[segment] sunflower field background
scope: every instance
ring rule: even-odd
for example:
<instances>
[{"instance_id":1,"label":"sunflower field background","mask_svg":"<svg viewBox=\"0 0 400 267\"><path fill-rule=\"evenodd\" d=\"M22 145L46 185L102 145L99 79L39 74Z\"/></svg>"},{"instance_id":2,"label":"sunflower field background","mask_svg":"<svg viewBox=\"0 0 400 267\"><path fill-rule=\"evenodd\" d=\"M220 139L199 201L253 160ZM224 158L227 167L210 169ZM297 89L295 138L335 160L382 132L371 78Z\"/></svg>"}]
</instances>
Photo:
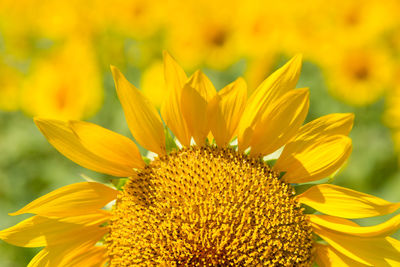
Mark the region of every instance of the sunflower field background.
<instances>
[{"instance_id":1,"label":"sunflower field background","mask_svg":"<svg viewBox=\"0 0 400 267\"><path fill-rule=\"evenodd\" d=\"M67 160L48 143L33 123L33 116L61 119L81 119L91 121L125 135L130 136L121 107L117 99L109 65L116 66L159 108L165 93L162 60L163 49L169 51L188 73L200 68L207 74L218 89L231 82L238 76L243 76L248 83L250 92L275 69L297 53L303 54L303 68L298 87L310 86L311 104L307 121L330 113L351 112L355 114L355 124L351 134L353 151L346 166L331 179L333 183L381 197L393 202L400 202L400 170L399 166L400 140L400 16L400 2L396 0L317 1L193 1L125 0L51 1L26 0L20 1L0 0L0 230L8 227L21 220L6 214L17 210L34 199L59 187L86 179L107 181L108 177L86 170ZM0 266L25 266L38 250L17 248L0 241ZM367 222L373 224L382 222L384 218L375 218Z\"/></svg>"}]
</instances>

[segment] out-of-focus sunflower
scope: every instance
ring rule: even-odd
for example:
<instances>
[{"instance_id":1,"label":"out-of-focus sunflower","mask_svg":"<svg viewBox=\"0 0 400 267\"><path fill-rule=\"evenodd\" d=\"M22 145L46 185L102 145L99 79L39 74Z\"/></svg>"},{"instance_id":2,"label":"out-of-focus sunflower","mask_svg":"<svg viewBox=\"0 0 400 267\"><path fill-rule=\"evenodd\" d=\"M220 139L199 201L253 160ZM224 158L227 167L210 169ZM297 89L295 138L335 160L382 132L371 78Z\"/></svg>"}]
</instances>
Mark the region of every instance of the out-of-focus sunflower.
<instances>
[{"instance_id":1,"label":"out-of-focus sunflower","mask_svg":"<svg viewBox=\"0 0 400 267\"><path fill-rule=\"evenodd\" d=\"M21 108L30 115L37 116L45 116L49 118L64 119L79 119L88 117L98 110L102 101L103 95L103 89L99 71L97 68L92 48L84 40L78 39L66 44L46 58L42 58L35 63L31 72L24 82L21 95Z\"/></svg>"},{"instance_id":2,"label":"out-of-focus sunflower","mask_svg":"<svg viewBox=\"0 0 400 267\"><path fill-rule=\"evenodd\" d=\"M381 97L389 86L392 79L392 69L393 63L386 51L376 47L364 48L366 47L341 47L339 44L336 51L326 56L325 59L320 61L324 70L330 92L336 97L350 105L359 106L367 105L373 103Z\"/></svg>"},{"instance_id":3,"label":"out-of-focus sunflower","mask_svg":"<svg viewBox=\"0 0 400 267\"><path fill-rule=\"evenodd\" d=\"M356 45L373 43L382 38L382 35L398 23L398 1L392 0L385 1L385 4L377 0L358 0L354 1L337 1L327 4L322 1L321 12L327 17L322 22L326 32L334 39L337 38L341 38L343 43L354 44L358 44Z\"/></svg>"},{"instance_id":4,"label":"out-of-focus sunflower","mask_svg":"<svg viewBox=\"0 0 400 267\"><path fill-rule=\"evenodd\" d=\"M295 89L301 69L301 56L296 56L266 79L247 100L245 81L241 77L217 93L207 77L198 70L189 78L170 56L165 54L165 79L169 93L161 109L162 118L183 147L170 151L166 144L164 126L157 111L143 96L116 68L112 67L117 92L133 137L145 148L158 154L154 160L146 164L134 142L123 136L93 124L80 121L61 121L36 118L36 124L52 145L67 157L86 168L117 177L129 177L120 191L96 182L77 183L56 190L32 202L12 215L31 213L36 215L0 232L0 239L18 246L44 247L31 261L30 266L102 266L107 262L109 266L156 265L230 265L311 266L314 261L323 266L400 265L400 242L390 236L399 226L400 214L377 226L361 227L348 219L371 217L392 213L400 206L372 196L330 184L316 184L296 196L296 185L319 180L330 175L343 165L351 151L351 141L347 136L353 125L353 114L331 114L302 125L308 111L309 103L309 89ZM282 153L274 164L264 161L263 157L283 147ZM301 204L310 206L324 215L306 213ZM110 212L103 208L107 203L117 199ZM237 136L237 147L230 141Z\"/></svg>"},{"instance_id":5,"label":"out-of-focus sunflower","mask_svg":"<svg viewBox=\"0 0 400 267\"><path fill-rule=\"evenodd\" d=\"M219 2L211 1L193 2L189 2L183 5L179 1L169 7L171 13L176 11L176 7L183 11L176 16L170 16L168 20L168 33L166 37L166 46L180 59L182 59L182 64L188 68L193 68L203 64L209 67L217 69L224 69L239 59L239 52L237 48L238 42L238 37L235 30L239 23L235 15L238 13L236 9L237 7L236 1L229 3L230 9L226 8L227 3L223 1Z\"/></svg>"},{"instance_id":6,"label":"out-of-focus sunflower","mask_svg":"<svg viewBox=\"0 0 400 267\"><path fill-rule=\"evenodd\" d=\"M113 1L103 1L95 0L96 11L99 12L103 16L99 16L100 21L99 22L103 28L111 28L115 31L122 33L126 36L132 37L136 39L142 40L157 33L164 24L166 19L165 7L167 2L158 0L145 0L125 1L121 0Z\"/></svg>"}]
</instances>

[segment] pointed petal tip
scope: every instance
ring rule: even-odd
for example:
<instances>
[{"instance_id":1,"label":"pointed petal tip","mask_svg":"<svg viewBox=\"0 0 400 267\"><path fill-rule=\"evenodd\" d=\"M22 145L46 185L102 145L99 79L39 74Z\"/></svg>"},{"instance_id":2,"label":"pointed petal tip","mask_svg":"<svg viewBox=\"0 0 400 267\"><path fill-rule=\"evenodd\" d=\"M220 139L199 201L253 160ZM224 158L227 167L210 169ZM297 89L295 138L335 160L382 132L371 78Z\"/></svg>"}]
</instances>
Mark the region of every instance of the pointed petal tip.
<instances>
[{"instance_id":1,"label":"pointed petal tip","mask_svg":"<svg viewBox=\"0 0 400 267\"><path fill-rule=\"evenodd\" d=\"M44 123L49 121L53 119L43 118L45 117L37 117L39 116L33 118L34 122L36 125Z\"/></svg>"},{"instance_id":2,"label":"pointed petal tip","mask_svg":"<svg viewBox=\"0 0 400 267\"><path fill-rule=\"evenodd\" d=\"M164 68L167 65L172 63L180 65L176 62L176 60L167 50L163 50L163 56Z\"/></svg>"},{"instance_id":3,"label":"pointed petal tip","mask_svg":"<svg viewBox=\"0 0 400 267\"><path fill-rule=\"evenodd\" d=\"M295 54L295 56L291 59L294 60L295 60L301 63L303 59L303 54L302 53L299 53Z\"/></svg>"},{"instance_id":4,"label":"pointed petal tip","mask_svg":"<svg viewBox=\"0 0 400 267\"><path fill-rule=\"evenodd\" d=\"M121 73L119 69L115 66L114 65L110 65L110 68L114 79L116 79Z\"/></svg>"},{"instance_id":5,"label":"pointed petal tip","mask_svg":"<svg viewBox=\"0 0 400 267\"><path fill-rule=\"evenodd\" d=\"M304 87L304 88L295 89L301 91L305 93L310 94L310 89L308 87Z\"/></svg>"},{"instance_id":6,"label":"pointed petal tip","mask_svg":"<svg viewBox=\"0 0 400 267\"><path fill-rule=\"evenodd\" d=\"M246 80L242 77L238 77L235 81L236 83L240 83L246 85L247 86Z\"/></svg>"},{"instance_id":7,"label":"pointed petal tip","mask_svg":"<svg viewBox=\"0 0 400 267\"><path fill-rule=\"evenodd\" d=\"M42 117L35 117L34 120L34 122L41 132L43 133L44 128L50 124L54 124L54 122L65 122L63 121L51 119L47 119Z\"/></svg>"},{"instance_id":8,"label":"pointed petal tip","mask_svg":"<svg viewBox=\"0 0 400 267\"><path fill-rule=\"evenodd\" d=\"M34 117L33 118L34 122L36 123L36 122L41 120L44 118L36 116Z\"/></svg>"},{"instance_id":9,"label":"pointed petal tip","mask_svg":"<svg viewBox=\"0 0 400 267\"><path fill-rule=\"evenodd\" d=\"M169 53L165 48L162 53L163 53L163 58L165 59L167 57L171 57L170 53Z\"/></svg>"},{"instance_id":10,"label":"pointed petal tip","mask_svg":"<svg viewBox=\"0 0 400 267\"><path fill-rule=\"evenodd\" d=\"M349 123L349 132L350 132L354 125L355 115L354 113L343 113L342 115ZM348 132L347 135L349 134Z\"/></svg>"},{"instance_id":11,"label":"pointed petal tip","mask_svg":"<svg viewBox=\"0 0 400 267\"><path fill-rule=\"evenodd\" d=\"M345 113L345 116L346 114L353 123L354 123L355 115L354 113Z\"/></svg>"},{"instance_id":12,"label":"pointed petal tip","mask_svg":"<svg viewBox=\"0 0 400 267\"><path fill-rule=\"evenodd\" d=\"M305 98L309 98L310 94L310 92L309 88L305 87L307 88L302 88L296 89L293 91L298 93L295 95L300 95L304 97Z\"/></svg>"},{"instance_id":13,"label":"pointed petal tip","mask_svg":"<svg viewBox=\"0 0 400 267\"><path fill-rule=\"evenodd\" d=\"M192 77L199 77L197 76L205 75L200 69L198 69L193 73Z\"/></svg>"}]
</instances>

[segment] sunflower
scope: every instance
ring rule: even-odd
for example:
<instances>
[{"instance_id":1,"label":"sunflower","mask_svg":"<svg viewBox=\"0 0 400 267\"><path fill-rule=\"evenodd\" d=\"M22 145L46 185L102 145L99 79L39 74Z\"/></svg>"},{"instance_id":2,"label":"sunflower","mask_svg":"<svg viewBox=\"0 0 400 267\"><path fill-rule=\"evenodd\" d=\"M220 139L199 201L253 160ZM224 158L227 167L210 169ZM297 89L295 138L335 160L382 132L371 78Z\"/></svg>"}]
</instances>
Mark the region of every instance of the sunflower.
<instances>
[{"instance_id":1,"label":"sunflower","mask_svg":"<svg viewBox=\"0 0 400 267\"><path fill-rule=\"evenodd\" d=\"M393 61L387 50L377 46L363 47L365 46L354 47L347 45L336 44L329 49L336 52L319 61L324 70L330 92L333 96L346 103L353 106L365 106L373 103L383 96L386 90L390 85L393 74ZM376 66L383 66L379 68Z\"/></svg>"},{"instance_id":2,"label":"sunflower","mask_svg":"<svg viewBox=\"0 0 400 267\"><path fill-rule=\"evenodd\" d=\"M32 69L21 86L20 100L23 111L32 116L45 116L55 119L78 119L87 118L93 115L100 109L103 97L103 90L101 82L100 72L97 68L97 65L91 44L83 38L70 36L71 40L56 49L45 59L40 59L33 63ZM80 68L75 68L79 62Z\"/></svg>"},{"instance_id":3,"label":"sunflower","mask_svg":"<svg viewBox=\"0 0 400 267\"><path fill-rule=\"evenodd\" d=\"M295 89L301 69L301 56L296 56L266 79L248 99L244 80L240 78L217 92L210 81L202 72L198 71L188 78L183 70L166 52L164 58L165 81L168 92L160 112L165 123L179 141L181 147L172 149L166 145L169 135L157 111L131 83L113 66L112 70L118 95L123 107L128 125L135 139L145 148L159 155L146 164L135 143L130 139L91 123L79 121L61 121L36 118L35 122L51 144L65 156L86 168L117 177L129 177L121 190L96 182L82 182L63 187L35 200L12 215L30 213L35 215L0 232L0 238L12 245L43 248L32 260L28 266L85 266L186 265L253 266L257 265L278 266L311 266L315 262L321 266L392 266L400 264L400 241L390 237L400 226L400 214L376 226L362 227L350 220L392 213L400 207L400 203L391 203L373 196L330 184L315 183L303 192L296 192L301 184L317 181L337 171L347 159L351 151L351 141L347 136L353 125L353 114L330 114L303 125L309 106L309 89ZM278 150L282 152L275 161L267 161L266 156ZM312 209L320 213L305 212Z\"/></svg>"}]
</instances>

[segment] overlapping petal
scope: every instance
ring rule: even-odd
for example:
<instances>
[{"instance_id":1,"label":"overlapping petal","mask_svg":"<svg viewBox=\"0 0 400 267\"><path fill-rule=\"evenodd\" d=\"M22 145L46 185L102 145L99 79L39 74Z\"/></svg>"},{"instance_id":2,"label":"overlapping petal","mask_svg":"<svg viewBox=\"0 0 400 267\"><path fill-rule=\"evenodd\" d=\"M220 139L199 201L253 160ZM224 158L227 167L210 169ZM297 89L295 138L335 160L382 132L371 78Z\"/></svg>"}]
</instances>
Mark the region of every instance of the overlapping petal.
<instances>
[{"instance_id":1,"label":"overlapping petal","mask_svg":"<svg viewBox=\"0 0 400 267\"><path fill-rule=\"evenodd\" d=\"M318 138L335 135L348 135L352 128L354 121L354 114L350 113L335 113L320 117L306 124L300 128L297 134L291 142L286 146L289 150L291 146L299 147L305 142L311 140L317 140Z\"/></svg>"},{"instance_id":2,"label":"overlapping petal","mask_svg":"<svg viewBox=\"0 0 400 267\"><path fill-rule=\"evenodd\" d=\"M45 248L40 251L40 252L36 254L34 258L32 258L32 259L27 266L28 267L49 267L48 256L49 252L48 249Z\"/></svg>"},{"instance_id":3,"label":"overlapping petal","mask_svg":"<svg viewBox=\"0 0 400 267\"><path fill-rule=\"evenodd\" d=\"M253 93L247 102L246 107L244 111L238 127L238 141L239 149L242 151L250 145L250 139L253 133L255 127L261 118L272 105L274 101L278 99L291 89L294 89L298 81L301 69L302 55L297 55L282 67L269 76Z\"/></svg>"},{"instance_id":4,"label":"overlapping petal","mask_svg":"<svg viewBox=\"0 0 400 267\"><path fill-rule=\"evenodd\" d=\"M124 111L129 128L133 136L143 147L160 155L164 155L166 153L164 127L159 115L155 108L141 93L135 86L130 83L116 67L112 66L111 67L118 96Z\"/></svg>"},{"instance_id":5,"label":"overlapping petal","mask_svg":"<svg viewBox=\"0 0 400 267\"><path fill-rule=\"evenodd\" d=\"M9 214L12 215L17 215L26 213L30 213L42 216L53 216L53 217L81 215L96 212L112 200L116 199L118 191L100 183L94 182L83 182L81 183L77 183L65 186L47 194L35 200L16 212Z\"/></svg>"},{"instance_id":6,"label":"overlapping petal","mask_svg":"<svg viewBox=\"0 0 400 267\"><path fill-rule=\"evenodd\" d=\"M143 168L145 164L135 143L130 139L126 137L92 123L80 121L70 121L70 127L78 136L82 145L94 154L102 156L113 162L129 166L132 168Z\"/></svg>"},{"instance_id":7,"label":"overlapping petal","mask_svg":"<svg viewBox=\"0 0 400 267\"><path fill-rule=\"evenodd\" d=\"M285 182L292 183L303 183L318 180L328 176L340 168L347 159L352 150L351 139L346 136L340 135L335 135L319 139L315 142L312 140L305 140L301 146L297 147L295 146L285 147L281 155L274 166L274 169L280 172L285 172L283 178Z\"/></svg>"},{"instance_id":8,"label":"overlapping petal","mask_svg":"<svg viewBox=\"0 0 400 267\"><path fill-rule=\"evenodd\" d=\"M28 266L36 267L43 266L68 266L72 267L77 266L96 266L100 267L104 265L108 259L106 249L104 246L94 246L102 237L102 232L98 232L84 240L77 238L66 243L51 245L44 248L32 259Z\"/></svg>"},{"instance_id":9,"label":"overlapping petal","mask_svg":"<svg viewBox=\"0 0 400 267\"><path fill-rule=\"evenodd\" d=\"M313 231L330 244L335 249L344 255L362 264L370 266L399 266L400 262L400 241L390 237L378 238L371 238L359 237L340 233L333 231L314 225L313 227Z\"/></svg>"},{"instance_id":10,"label":"overlapping petal","mask_svg":"<svg viewBox=\"0 0 400 267\"><path fill-rule=\"evenodd\" d=\"M316 243L314 244L316 255L316 259L315 259L318 266L325 267L350 266L353 267L364 267L365 265L358 262L342 254L333 248L332 246Z\"/></svg>"},{"instance_id":11,"label":"overlapping petal","mask_svg":"<svg viewBox=\"0 0 400 267\"><path fill-rule=\"evenodd\" d=\"M247 96L247 87L245 81L241 78L239 78L222 89L212 98L208 106L208 115L211 131L218 146L223 147L227 146L230 141L233 137L235 133L246 104Z\"/></svg>"},{"instance_id":12,"label":"overlapping petal","mask_svg":"<svg viewBox=\"0 0 400 267\"><path fill-rule=\"evenodd\" d=\"M261 156L269 154L280 148L282 146L294 136L303 122L308 112L309 104L309 89L303 89L293 90L287 93L274 103L275 105L265 114L261 118L259 122L255 125L252 137L250 143L252 155Z\"/></svg>"},{"instance_id":13,"label":"overlapping petal","mask_svg":"<svg viewBox=\"0 0 400 267\"><path fill-rule=\"evenodd\" d=\"M312 226L317 226L321 228L325 228L330 230L345 235L349 235L359 237L384 237L388 236L392 234L400 228L400 215L397 215L388 220L383 223L373 226L361 227L357 225L351 225L347 220L336 217L327 215L309 215L309 219Z\"/></svg>"},{"instance_id":14,"label":"overlapping petal","mask_svg":"<svg viewBox=\"0 0 400 267\"><path fill-rule=\"evenodd\" d=\"M108 260L108 256L106 248L103 246L92 246L89 248L85 249L81 249L73 254L73 257L65 257L63 260L62 265L71 266L71 267L76 266L84 266L103 267L106 263Z\"/></svg>"},{"instance_id":15,"label":"overlapping petal","mask_svg":"<svg viewBox=\"0 0 400 267\"><path fill-rule=\"evenodd\" d=\"M208 104L216 94L215 88L205 74L200 71L196 71L190 78L188 82L183 87L181 99L181 108L190 134L194 139L197 145L203 146L210 131L210 126L207 114Z\"/></svg>"},{"instance_id":16,"label":"overlapping petal","mask_svg":"<svg viewBox=\"0 0 400 267\"><path fill-rule=\"evenodd\" d=\"M181 104L181 99L182 91L183 87L187 80L187 77L184 71L168 53L164 51L164 74L166 85L168 92L166 98L163 103L161 108L161 112L163 119L167 125L179 140L181 144L187 147L190 145L190 141L191 137L187 128L185 120L182 113Z\"/></svg>"},{"instance_id":17,"label":"overlapping petal","mask_svg":"<svg viewBox=\"0 0 400 267\"><path fill-rule=\"evenodd\" d=\"M108 230L99 226L110 218L107 212L99 210L97 213L57 219L53 218L49 218L37 215L29 218L7 229L0 231L0 238L8 243L18 246L27 247L40 247L65 243L78 239L81 240L90 240L92 236L100 234L102 237Z\"/></svg>"},{"instance_id":18,"label":"overlapping petal","mask_svg":"<svg viewBox=\"0 0 400 267\"><path fill-rule=\"evenodd\" d=\"M87 149L92 147L82 145L81 140L75 132L71 128L69 123L56 120L50 120L38 118L35 118L35 123L46 138L58 151L71 160L80 165L88 169L98 172L120 177L128 177L134 174L133 165L128 165L124 164L126 161L122 163L109 158L108 151L103 149L101 154L97 154L100 150L91 151ZM113 153L116 153L115 149ZM132 155L133 158L136 155Z\"/></svg>"},{"instance_id":19,"label":"overlapping petal","mask_svg":"<svg viewBox=\"0 0 400 267\"><path fill-rule=\"evenodd\" d=\"M383 215L391 213L400 208L400 203L392 203L377 197L338 186L327 184L320 184L312 187L303 193L297 196L297 200L301 203L305 204L323 213L330 215L352 219L370 217Z\"/></svg>"}]
</instances>

